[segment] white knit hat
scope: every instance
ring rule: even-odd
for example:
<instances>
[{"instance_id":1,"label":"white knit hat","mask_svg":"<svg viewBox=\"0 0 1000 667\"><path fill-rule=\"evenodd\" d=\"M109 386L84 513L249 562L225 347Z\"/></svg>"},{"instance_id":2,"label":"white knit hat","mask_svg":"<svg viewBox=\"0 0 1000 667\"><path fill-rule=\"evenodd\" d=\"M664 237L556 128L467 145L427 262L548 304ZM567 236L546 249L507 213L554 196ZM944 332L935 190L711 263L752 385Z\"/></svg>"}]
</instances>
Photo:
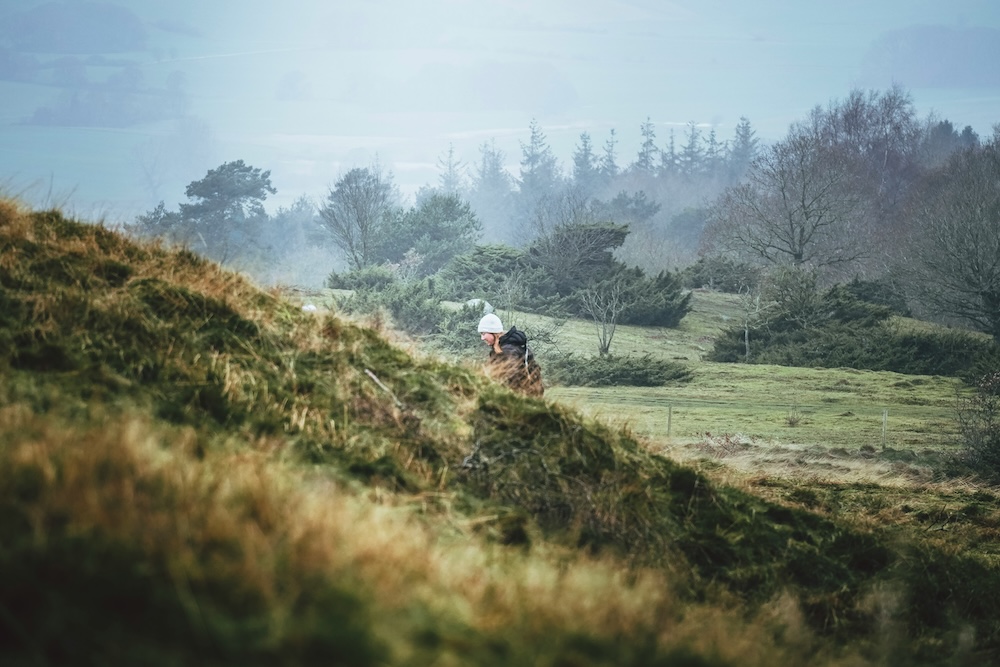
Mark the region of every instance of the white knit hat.
<instances>
[{"instance_id":1,"label":"white knit hat","mask_svg":"<svg viewBox=\"0 0 1000 667\"><path fill-rule=\"evenodd\" d=\"M501 321L498 316L492 313L488 313L479 321L478 330L481 333L503 333L504 329Z\"/></svg>"}]
</instances>

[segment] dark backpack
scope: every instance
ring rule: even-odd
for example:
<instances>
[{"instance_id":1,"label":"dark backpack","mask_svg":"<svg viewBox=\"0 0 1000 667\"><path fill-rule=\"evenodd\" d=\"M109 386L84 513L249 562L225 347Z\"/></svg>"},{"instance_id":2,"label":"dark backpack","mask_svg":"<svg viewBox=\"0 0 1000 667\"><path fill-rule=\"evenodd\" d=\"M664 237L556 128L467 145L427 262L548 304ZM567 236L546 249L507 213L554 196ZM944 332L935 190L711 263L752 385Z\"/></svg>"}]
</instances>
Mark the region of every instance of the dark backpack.
<instances>
[{"instance_id":1,"label":"dark backpack","mask_svg":"<svg viewBox=\"0 0 1000 667\"><path fill-rule=\"evenodd\" d=\"M541 368L527 342L526 334L512 326L508 332L501 338L500 345L509 355L514 350L510 348L517 349L517 354L522 360L524 373L523 378L511 378L516 388L530 395L542 396L544 390L541 373Z\"/></svg>"}]
</instances>

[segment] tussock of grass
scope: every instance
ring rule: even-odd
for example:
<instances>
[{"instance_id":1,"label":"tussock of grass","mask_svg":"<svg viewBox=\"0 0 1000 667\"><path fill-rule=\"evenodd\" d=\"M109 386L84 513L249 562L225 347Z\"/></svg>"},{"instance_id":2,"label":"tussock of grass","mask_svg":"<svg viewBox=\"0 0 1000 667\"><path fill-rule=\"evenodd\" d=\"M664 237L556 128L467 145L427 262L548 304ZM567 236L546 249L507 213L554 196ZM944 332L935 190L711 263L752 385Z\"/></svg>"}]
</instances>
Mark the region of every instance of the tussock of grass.
<instances>
[{"instance_id":1,"label":"tussock of grass","mask_svg":"<svg viewBox=\"0 0 1000 667\"><path fill-rule=\"evenodd\" d=\"M837 664L842 654L880 660L879 589L899 590L903 599L947 590L943 604L915 604L892 614L908 655L928 662L954 653L967 626L976 628L974 651L993 651L1000 640L988 620L996 603L970 599L996 576L979 558L822 512L828 499L817 494L808 504L717 483L694 469L650 453L626 430L614 430L557 404L513 395L473 369L410 355L374 331L327 314L315 317L190 253L137 244L100 227L7 204L0 208L0 577L0 643L15 662L45 664L65 662L179 664L541 664L618 665Z\"/></svg>"}]
</instances>

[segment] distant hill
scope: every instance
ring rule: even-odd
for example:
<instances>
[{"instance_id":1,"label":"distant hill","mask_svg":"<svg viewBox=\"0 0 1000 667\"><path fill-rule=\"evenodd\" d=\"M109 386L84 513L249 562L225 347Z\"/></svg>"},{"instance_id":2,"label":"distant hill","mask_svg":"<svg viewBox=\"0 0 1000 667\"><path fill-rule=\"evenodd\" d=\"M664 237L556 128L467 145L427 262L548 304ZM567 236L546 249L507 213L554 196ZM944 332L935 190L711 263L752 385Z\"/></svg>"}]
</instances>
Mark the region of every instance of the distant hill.
<instances>
[{"instance_id":1,"label":"distant hill","mask_svg":"<svg viewBox=\"0 0 1000 667\"><path fill-rule=\"evenodd\" d=\"M145 48L147 35L142 21L130 10L118 4L102 2L47 2L6 13L4 22L0 26L0 38L4 38L16 51L43 53L88 54L138 51Z\"/></svg>"}]
</instances>

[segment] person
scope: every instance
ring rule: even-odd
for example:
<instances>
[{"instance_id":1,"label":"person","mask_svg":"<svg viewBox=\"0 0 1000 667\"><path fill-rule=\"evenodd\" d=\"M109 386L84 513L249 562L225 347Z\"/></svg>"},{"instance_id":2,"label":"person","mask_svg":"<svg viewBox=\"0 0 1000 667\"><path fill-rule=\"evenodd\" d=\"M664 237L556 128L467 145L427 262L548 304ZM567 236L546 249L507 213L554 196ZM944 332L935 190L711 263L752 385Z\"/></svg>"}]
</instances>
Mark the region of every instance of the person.
<instances>
[{"instance_id":1,"label":"person","mask_svg":"<svg viewBox=\"0 0 1000 667\"><path fill-rule=\"evenodd\" d=\"M527 345L527 335L513 326L506 333L499 317L493 313L487 313L480 321L478 327L482 340L490 347L489 360L489 369L492 376L502 381L513 389L530 396L542 396L544 391L540 368L531 350Z\"/></svg>"}]
</instances>

